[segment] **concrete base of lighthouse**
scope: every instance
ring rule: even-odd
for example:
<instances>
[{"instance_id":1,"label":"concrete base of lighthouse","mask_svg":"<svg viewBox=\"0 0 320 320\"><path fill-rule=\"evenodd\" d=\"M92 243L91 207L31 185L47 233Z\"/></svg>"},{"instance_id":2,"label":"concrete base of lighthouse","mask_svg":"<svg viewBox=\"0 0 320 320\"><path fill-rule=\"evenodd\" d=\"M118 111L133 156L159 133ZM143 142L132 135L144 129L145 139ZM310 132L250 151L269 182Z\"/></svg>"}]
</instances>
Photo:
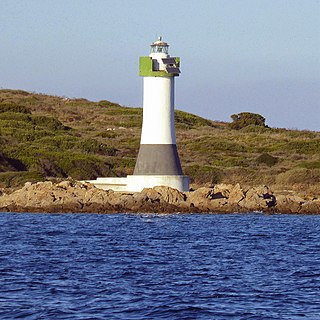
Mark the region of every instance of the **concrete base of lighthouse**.
<instances>
[{"instance_id":1,"label":"concrete base of lighthouse","mask_svg":"<svg viewBox=\"0 0 320 320\"><path fill-rule=\"evenodd\" d=\"M139 192L146 188L152 188L156 186L166 186L177 189L182 192L189 191L189 177L182 175L132 175L127 177L127 186L128 190L135 192Z\"/></svg>"},{"instance_id":2,"label":"concrete base of lighthouse","mask_svg":"<svg viewBox=\"0 0 320 320\"><path fill-rule=\"evenodd\" d=\"M92 184L98 188L106 190L110 190L122 192L141 192L145 188L152 188L156 186L166 186L177 189L182 192L189 191L189 177L184 175L131 175L121 178L108 178L110 177L103 178L103 177L92 180L84 181Z\"/></svg>"}]
</instances>

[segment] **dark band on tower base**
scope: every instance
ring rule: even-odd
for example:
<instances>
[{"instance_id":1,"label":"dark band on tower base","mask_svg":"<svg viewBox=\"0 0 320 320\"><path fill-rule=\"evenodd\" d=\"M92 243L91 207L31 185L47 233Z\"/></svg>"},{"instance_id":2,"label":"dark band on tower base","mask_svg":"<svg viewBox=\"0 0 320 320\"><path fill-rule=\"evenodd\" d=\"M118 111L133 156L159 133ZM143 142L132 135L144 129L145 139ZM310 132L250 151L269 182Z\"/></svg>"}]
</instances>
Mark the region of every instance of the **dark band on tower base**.
<instances>
[{"instance_id":1,"label":"dark band on tower base","mask_svg":"<svg viewBox=\"0 0 320 320\"><path fill-rule=\"evenodd\" d=\"M177 150L177 146L174 144L141 144L138 155L134 171L134 175L183 175L181 166Z\"/></svg>"}]
</instances>

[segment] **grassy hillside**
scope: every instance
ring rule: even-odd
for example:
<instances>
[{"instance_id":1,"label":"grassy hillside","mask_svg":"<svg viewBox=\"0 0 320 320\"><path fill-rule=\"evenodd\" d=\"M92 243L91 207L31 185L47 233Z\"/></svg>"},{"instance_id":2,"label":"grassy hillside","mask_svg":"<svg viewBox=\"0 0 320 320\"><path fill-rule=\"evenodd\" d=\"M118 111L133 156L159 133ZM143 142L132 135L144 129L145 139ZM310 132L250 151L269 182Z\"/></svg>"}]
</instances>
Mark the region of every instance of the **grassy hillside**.
<instances>
[{"instance_id":1,"label":"grassy hillside","mask_svg":"<svg viewBox=\"0 0 320 320\"><path fill-rule=\"evenodd\" d=\"M0 90L0 187L16 186L25 182L43 180L49 177L56 178L92 179L101 176L122 176L132 174L139 146L142 116L142 109L124 107L108 101L93 102L83 99L74 99L31 93L19 90ZM177 144L184 172L189 175L195 184L229 183L283 185L303 184L317 186L320 181L320 132L302 131L249 126L239 130L233 130L225 123L218 123L181 111L176 111Z\"/></svg>"}]
</instances>

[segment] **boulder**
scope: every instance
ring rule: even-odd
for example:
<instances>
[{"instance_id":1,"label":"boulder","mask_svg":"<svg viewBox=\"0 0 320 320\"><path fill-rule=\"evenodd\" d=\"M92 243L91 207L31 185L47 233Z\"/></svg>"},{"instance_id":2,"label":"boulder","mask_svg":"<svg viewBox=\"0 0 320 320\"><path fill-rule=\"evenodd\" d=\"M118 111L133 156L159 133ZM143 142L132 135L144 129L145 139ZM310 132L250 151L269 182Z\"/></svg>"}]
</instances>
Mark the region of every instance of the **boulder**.
<instances>
[{"instance_id":1,"label":"boulder","mask_svg":"<svg viewBox=\"0 0 320 320\"><path fill-rule=\"evenodd\" d=\"M181 206L186 199L186 195L176 189L164 186L156 186L158 187L154 187L153 189L160 194L163 201L168 203L171 204L181 204Z\"/></svg>"},{"instance_id":2,"label":"boulder","mask_svg":"<svg viewBox=\"0 0 320 320\"><path fill-rule=\"evenodd\" d=\"M227 204L227 198L223 195L226 194L223 189L219 189L203 187L191 192L187 192L186 195L187 197L186 202L189 208L194 208L194 211L207 212L219 212L224 211Z\"/></svg>"},{"instance_id":3,"label":"boulder","mask_svg":"<svg viewBox=\"0 0 320 320\"><path fill-rule=\"evenodd\" d=\"M277 195L276 198L276 208L278 212L285 213L296 213L300 212L302 204L306 201L300 197L296 195Z\"/></svg>"},{"instance_id":4,"label":"boulder","mask_svg":"<svg viewBox=\"0 0 320 320\"><path fill-rule=\"evenodd\" d=\"M147 188L143 189L140 193L134 194L134 199L136 199L139 210L145 212L160 212L167 213L174 212L187 211L188 205L186 201L186 195L176 189L170 187L162 186L157 186L153 188Z\"/></svg>"},{"instance_id":5,"label":"boulder","mask_svg":"<svg viewBox=\"0 0 320 320\"><path fill-rule=\"evenodd\" d=\"M306 202L301 205L301 208L300 213L318 214L320 214L320 199L316 199L318 200L308 201Z\"/></svg>"},{"instance_id":6,"label":"boulder","mask_svg":"<svg viewBox=\"0 0 320 320\"><path fill-rule=\"evenodd\" d=\"M237 205L246 197L245 192L238 183L234 187L229 189L230 190L228 196L228 203L231 205Z\"/></svg>"},{"instance_id":7,"label":"boulder","mask_svg":"<svg viewBox=\"0 0 320 320\"><path fill-rule=\"evenodd\" d=\"M276 205L276 201L275 197L269 187L265 186L257 186L259 187L255 187L248 189L245 193L245 197L241 200L238 202L239 206L248 210L253 211L263 211L270 208L275 206Z\"/></svg>"},{"instance_id":8,"label":"boulder","mask_svg":"<svg viewBox=\"0 0 320 320\"><path fill-rule=\"evenodd\" d=\"M202 187L193 191L184 193L186 194L186 201L187 205L191 208L197 208L201 211L203 210L207 210L210 206L210 204L211 198L214 193L213 188Z\"/></svg>"},{"instance_id":9,"label":"boulder","mask_svg":"<svg viewBox=\"0 0 320 320\"><path fill-rule=\"evenodd\" d=\"M229 184L218 184L216 185L215 185L213 190L215 194L222 194L223 197L228 198L231 191L234 187L233 185Z\"/></svg>"}]
</instances>

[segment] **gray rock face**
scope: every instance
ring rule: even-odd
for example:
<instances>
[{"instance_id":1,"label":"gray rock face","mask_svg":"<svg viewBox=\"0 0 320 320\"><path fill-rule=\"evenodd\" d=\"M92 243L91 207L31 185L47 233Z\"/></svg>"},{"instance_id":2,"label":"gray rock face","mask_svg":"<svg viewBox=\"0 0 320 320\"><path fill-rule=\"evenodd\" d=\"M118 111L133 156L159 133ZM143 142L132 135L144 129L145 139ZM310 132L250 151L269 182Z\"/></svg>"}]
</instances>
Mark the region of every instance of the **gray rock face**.
<instances>
[{"instance_id":1,"label":"gray rock face","mask_svg":"<svg viewBox=\"0 0 320 320\"><path fill-rule=\"evenodd\" d=\"M276 195L266 186L243 188L238 184L234 185L219 184L211 188L203 187L191 192L180 192L175 189L163 186L145 189L139 193L124 193L98 189L91 184L76 182L65 181L55 184L48 182L26 183L24 187L10 194L0 193L0 211L35 212L88 212L105 213L128 212L157 212L161 213L184 212L225 212L239 212L260 211L274 213L320 213L320 196L310 200L306 200L296 195Z\"/></svg>"}]
</instances>

